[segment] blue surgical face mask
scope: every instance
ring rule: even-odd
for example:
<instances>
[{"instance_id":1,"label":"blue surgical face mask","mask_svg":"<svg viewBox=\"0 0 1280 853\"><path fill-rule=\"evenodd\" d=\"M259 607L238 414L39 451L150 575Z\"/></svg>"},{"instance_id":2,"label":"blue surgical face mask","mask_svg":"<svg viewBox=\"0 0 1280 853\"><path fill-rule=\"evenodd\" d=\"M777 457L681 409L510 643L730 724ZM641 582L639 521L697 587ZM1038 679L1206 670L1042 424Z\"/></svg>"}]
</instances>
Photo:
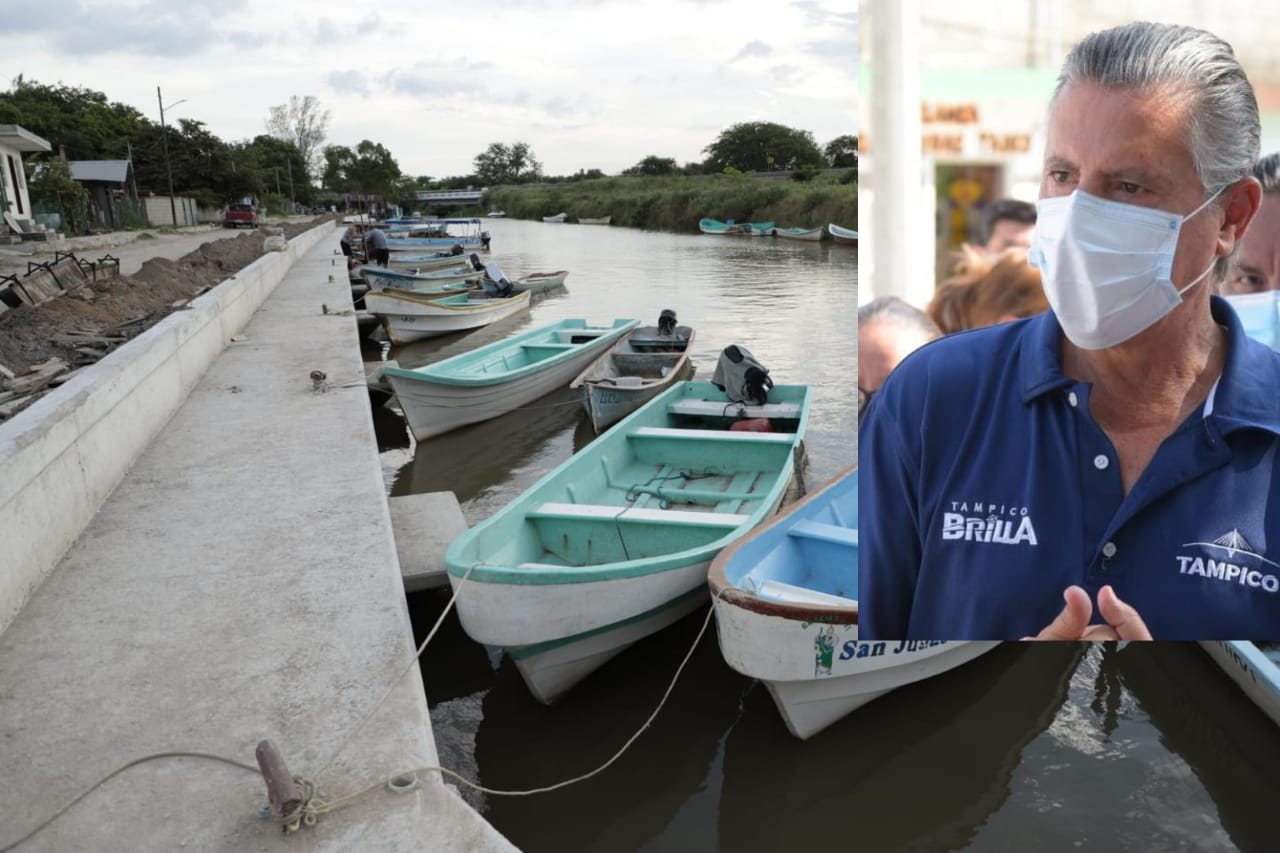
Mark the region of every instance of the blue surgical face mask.
<instances>
[{"instance_id":1,"label":"blue surgical face mask","mask_svg":"<svg viewBox=\"0 0 1280 853\"><path fill-rule=\"evenodd\" d=\"M1213 268L1213 264L1180 290L1171 280L1171 269L1182 224L1205 208L1223 191L1223 186L1187 216L1103 199L1078 190L1066 196L1042 199L1037 204L1037 220L1028 261L1041 271L1046 296L1067 338L1080 348L1095 350L1115 346L1135 336L1163 318L1181 302L1182 294L1205 278Z\"/></svg>"}]
</instances>

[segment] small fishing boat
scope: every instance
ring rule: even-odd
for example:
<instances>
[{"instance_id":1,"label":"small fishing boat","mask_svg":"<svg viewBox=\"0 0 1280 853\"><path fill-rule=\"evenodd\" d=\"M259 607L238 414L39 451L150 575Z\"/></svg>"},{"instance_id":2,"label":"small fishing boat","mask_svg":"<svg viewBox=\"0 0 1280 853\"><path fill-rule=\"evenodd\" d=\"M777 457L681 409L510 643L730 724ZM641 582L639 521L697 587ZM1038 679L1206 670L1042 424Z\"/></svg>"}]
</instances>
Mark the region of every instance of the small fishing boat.
<instances>
[{"instance_id":1,"label":"small fishing boat","mask_svg":"<svg viewBox=\"0 0 1280 853\"><path fill-rule=\"evenodd\" d=\"M397 269L412 271L425 272L468 264L467 254L418 254L394 253L389 256L389 265Z\"/></svg>"},{"instance_id":2,"label":"small fishing boat","mask_svg":"<svg viewBox=\"0 0 1280 853\"><path fill-rule=\"evenodd\" d=\"M725 222L709 218L702 218L699 223L699 228L702 233L717 235L758 236L767 236L775 227L775 222L741 223L736 223L732 220Z\"/></svg>"},{"instance_id":3,"label":"small fishing boat","mask_svg":"<svg viewBox=\"0 0 1280 853\"><path fill-rule=\"evenodd\" d=\"M940 641L860 642L857 635L858 539L858 480L856 467L850 468L764 526L722 551L709 568L708 582L716 612L721 651L730 668L764 683L793 736L807 739L868 702L896 688L954 668L995 647L996 642L946 642Z\"/></svg>"},{"instance_id":4,"label":"small fishing boat","mask_svg":"<svg viewBox=\"0 0 1280 853\"><path fill-rule=\"evenodd\" d=\"M857 245L858 241L858 232L851 229L843 228L834 224L829 224L827 227L837 244L852 245Z\"/></svg>"},{"instance_id":5,"label":"small fishing boat","mask_svg":"<svg viewBox=\"0 0 1280 853\"><path fill-rule=\"evenodd\" d=\"M1280 643L1269 643L1242 641L1204 641L1199 644L1214 661L1268 717L1280 726Z\"/></svg>"},{"instance_id":6,"label":"small fishing boat","mask_svg":"<svg viewBox=\"0 0 1280 853\"><path fill-rule=\"evenodd\" d=\"M483 271L476 270L468 264L456 264L451 267L422 272L412 272L405 270L366 265L360 268L361 274L371 290L379 291L389 287L405 289L432 288L438 285L448 285L455 289L479 282L484 276Z\"/></svg>"},{"instance_id":7,"label":"small fishing boat","mask_svg":"<svg viewBox=\"0 0 1280 853\"><path fill-rule=\"evenodd\" d=\"M455 219L435 220L414 225L407 232L408 236L387 238L388 249L392 252L415 252L421 254L423 249L431 247L451 247L455 245L462 245L464 249L478 249L485 248L487 244L487 235L481 230L481 221L478 217L469 219Z\"/></svg>"},{"instance_id":8,"label":"small fishing boat","mask_svg":"<svg viewBox=\"0 0 1280 853\"><path fill-rule=\"evenodd\" d=\"M583 319L566 319L527 331L429 365L410 370L390 368L382 371L395 393L411 430L418 441L461 427L499 416L566 386L586 365L634 327L637 320L615 320L611 326L591 326ZM513 296L528 305L529 293Z\"/></svg>"},{"instance_id":9,"label":"small fishing boat","mask_svg":"<svg viewBox=\"0 0 1280 853\"><path fill-rule=\"evenodd\" d=\"M385 289L369 292L365 297L366 309L380 319L389 340L396 346L427 338L480 328L529 309L529 293L520 293L504 298L480 292L466 292L440 297L430 294Z\"/></svg>"},{"instance_id":10,"label":"small fishing boat","mask_svg":"<svg viewBox=\"0 0 1280 853\"><path fill-rule=\"evenodd\" d=\"M777 385L768 390L771 432L736 430L731 401L711 382L685 381L672 386L564 462L507 505L453 541L444 556L461 624L472 640L506 649L536 699L549 704L629 645L701 607L707 598L706 571L716 553L776 512L793 478L808 418L811 393L809 386Z\"/></svg>"},{"instance_id":11,"label":"small fishing boat","mask_svg":"<svg viewBox=\"0 0 1280 853\"><path fill-rule=\"evenodd\" d=\"M523 292L540 293L564 285L569 273L563 270L554 272L540 273L533 273L510 282L515 292Z\"/></svg>"},{"instance_id":12,"label":"small fishing boat","mask_svg":"<svg viewBox=\"0 0 1280 853\"><path fill-rule=\"evenodd\" d=\"M490 218L503 218L507 216L506 212L502 210L493 210L488 212L487 217Z\"/></svg>"},{"instance_id":13,"label":"small fishing boat","mask_svg":"<svg viewBox=\"0 0 1280 853\"><path fill-rule=\"evenodd\" d=\"M818 242L822 240L825 230L821 227L806 229L798 227L790 228L777 228L773 229L774 236L781 238L809 242Z\"/></svg>"},{"instance_id":14,"label":"small fishing boat","mask_svg":"<svg viewBox=\"0 0 1280 853\"><path fill-rule=\"evenodd\" d=\"M691 373L687 350L694 340L694 330L688 326L677 325L675 312L664 310L658 324L638 327L585 369L569 386L582 390L582 400L596 433L600 433L678 381L686 378Z\"/></svg>"},{"instance_id":15,"label":"small fishing boat","mask_svg":"<svg viewBox=\"0 0 1280 853\"><path fill-rule=\"evenodd\" d=\"M592 218L579 217L578 222L579 224L588 225L609 225L611 222L611 216L604 216L606 217Z\"/></svg>"},{"instance_id":16,"label":"small fishing boat","mask_svg":"<svg viewBox=\"0 0 1280 853\"><path fill-rule=\"evenodd\" d=\"M567 213L561 211L561 213L551 216L542 217L542 221L548 223L564 223L567 218Z\"/></svg>"}]
</instances>

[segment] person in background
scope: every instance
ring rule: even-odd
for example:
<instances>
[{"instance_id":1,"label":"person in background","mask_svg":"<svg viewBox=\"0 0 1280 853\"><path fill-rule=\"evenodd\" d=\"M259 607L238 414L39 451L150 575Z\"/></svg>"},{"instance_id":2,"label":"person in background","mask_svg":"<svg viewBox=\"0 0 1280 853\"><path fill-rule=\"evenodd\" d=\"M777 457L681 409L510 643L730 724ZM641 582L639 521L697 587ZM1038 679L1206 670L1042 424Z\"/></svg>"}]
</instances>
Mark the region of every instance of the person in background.
<instances>
[{"instance_id":1,"label":"person in background","mask_svg":"<svg viewBox=\"0 0 1280 853\"><path fill-rule=\"evenodd\" d=\"M988 256L996 256L1010 248L1028 249L1031 244L1031 237L1036 221L1036 207L1031 203L1011 198L998 200L991 207L987 214L987 239L983 249Z\"/></svg>"},{"instance_id":2,"label":"person in background","mask_svg":"<svg viewBox=\"0 0 1280 853\"><path fill-rule=\"evenodd\" d=\"M379 227L374 226L366 233L364 242L368 259L379 266L387 267L389 263L389 247L385 233Z\"/></svg>"},{"instance_id":3,"label":"person in background","mask_svg":"<svg viewBox=\"0 0 1280 853\"><path fill-rule=\"evenodd\" d=\"M1043 312L1050 307L1042 285L1040 272L1029 265L1026 249L1014 248L1003 251L993 262L978 257L967 265L965 272L942 283L926 310L930 319L946 334L1012 321Z\"/></svg>"},{"instance_id":4,"label":"person in background","mask_svg":"<svg viewBox=\"0 0 1280 853\"><path fill-rule=\"evenodd\" d=\"M1051 312L938 340L907 358L882 386L859 429L859 640L1052 639L1280 640L1280 416L1280 354L1247 336L1233 305L1214 293L1262 201L1252 169L1259 156L1260 122L1256 94L1229 43L1192 27L1138 21L1085 36L1067 55L1049 107L1031 261L1040 271Z\"/></svg>"},{"instance_id":5,"label":"person in background","mask_svg":"<svg viewBox=\"0 0 1280 853\"><path fill-rule=\"evenodd\" d=\"M342 253L346 258L350 259L352 255L352 241L356 232L356 228L354 224L348 224L340 239L340 249Z\"/></svg>"},{"instance_id":6,"label":"person in background","mask_svg":"<svg viewBox=\"0 0 1280 853\"><path fill-rule=\"evenodd\" d=\"M1253 175L1261 184L1263 196L1258 212L1241 242L1239 251L1227 276L1221 287L1221 292L1226 295L1246 294L1280 289L1280 153L1273 153L1261 159L1254 166Z\"/></svg>"},{"instance_id":7,"label":"person in background","mask_svg":"<svg viewBox=\"0 0 1280 853\"><path fill-rule=\"evenodd\" d=\"M941 332L925 313L897 297L879 297L858 309L858 409L860 422L870 400L896 366L909 354L920 346L941 336Z\"/></svg>"}]
</instances>

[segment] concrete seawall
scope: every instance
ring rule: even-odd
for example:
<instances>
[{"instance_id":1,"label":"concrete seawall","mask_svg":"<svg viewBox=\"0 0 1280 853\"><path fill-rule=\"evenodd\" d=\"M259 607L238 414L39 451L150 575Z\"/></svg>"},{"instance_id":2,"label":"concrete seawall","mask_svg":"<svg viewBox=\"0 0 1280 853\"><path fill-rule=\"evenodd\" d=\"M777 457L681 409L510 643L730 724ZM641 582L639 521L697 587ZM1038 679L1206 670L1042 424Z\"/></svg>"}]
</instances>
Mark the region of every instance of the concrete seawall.
<instances>
[{"instance_id":1,"label":"concrete seawall","mask_svg":"<svg viewBox=\"0 0 1280 853\"><path fill-rule=\"evenodd\" d=\"M0 563L0 634L8 626L158 432L166 424L229 341L240 332L297 260L335 229L329 222L292 239L286 252L270 252L87 369L0 427L0 528L5 532Z\"/></svg>"}]
</instances>

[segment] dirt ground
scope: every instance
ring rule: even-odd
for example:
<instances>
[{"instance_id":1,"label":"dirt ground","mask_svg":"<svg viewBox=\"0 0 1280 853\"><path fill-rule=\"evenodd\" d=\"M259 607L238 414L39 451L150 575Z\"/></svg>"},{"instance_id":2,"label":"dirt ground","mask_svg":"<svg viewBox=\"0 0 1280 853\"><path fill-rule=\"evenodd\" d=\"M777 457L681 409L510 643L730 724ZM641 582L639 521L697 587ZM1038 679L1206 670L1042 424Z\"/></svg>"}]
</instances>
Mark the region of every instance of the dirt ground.
<instances>
[{"instance_id":1,"label":"dirt ground","mask_svg":"<svg viewBox=\"0 0 1280 853\"><path fill-rule=\"evenodd\" d=\"M264 233L249 230L237 237L210 241L175 261L161 256L145 261L137 273L99 282L33 307L27 305L0 315L0 365L19 373L25 368L57 356L72 364L73 350L52 340L53 336L70 332L105 332L120 325L142 320L128 328L131 336L150 327L178 308L173 303L193 298L203 288L215 286L263 255ZM286 237L292 238L325 219L282 224ZM94 260L101 252L86 253L85 260Z\"/></svg>"}]
</instances>

